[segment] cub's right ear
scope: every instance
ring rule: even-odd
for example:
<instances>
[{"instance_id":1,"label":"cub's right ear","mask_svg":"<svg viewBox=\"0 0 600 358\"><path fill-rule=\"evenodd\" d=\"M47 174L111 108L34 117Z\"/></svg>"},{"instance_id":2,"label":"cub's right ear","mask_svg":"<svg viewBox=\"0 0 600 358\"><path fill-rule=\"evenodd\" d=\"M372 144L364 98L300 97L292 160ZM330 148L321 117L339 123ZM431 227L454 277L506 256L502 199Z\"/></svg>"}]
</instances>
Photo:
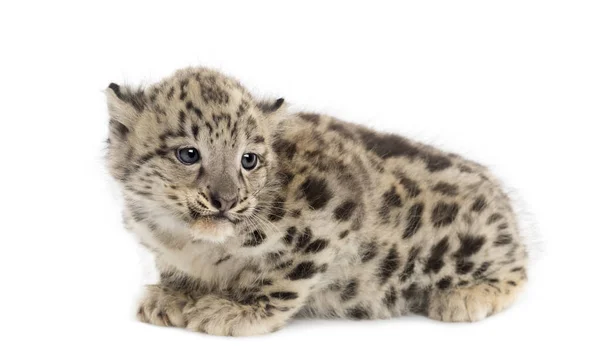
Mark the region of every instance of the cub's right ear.
<instances>
[{"instance_id":1,"label":"cub's right ear","mask_svg":"<svg viewBox=\"0 0 600 358\"><path fill-rule=\"evenodd\" d=\"M143 91L139 90L135 91L127 87L111 83L105 91L110 120L109 124L110 128L111 136L116 136L121 139L125 138L141 114L146 108L147 102Z\"/></svg>"},{"instance_id":2,"label":"cub's right ear","mask_svg":"<svg viewBox=\"0 0 600 358\"><path fill-rule=\"evenodd\" d=\"M270 100L262 101L258 102L258 106L259 108L264 114L269 115L273 113L278 111L284 104L284 98L279 98L275 100Z\"/></svg>"}]
</instances>

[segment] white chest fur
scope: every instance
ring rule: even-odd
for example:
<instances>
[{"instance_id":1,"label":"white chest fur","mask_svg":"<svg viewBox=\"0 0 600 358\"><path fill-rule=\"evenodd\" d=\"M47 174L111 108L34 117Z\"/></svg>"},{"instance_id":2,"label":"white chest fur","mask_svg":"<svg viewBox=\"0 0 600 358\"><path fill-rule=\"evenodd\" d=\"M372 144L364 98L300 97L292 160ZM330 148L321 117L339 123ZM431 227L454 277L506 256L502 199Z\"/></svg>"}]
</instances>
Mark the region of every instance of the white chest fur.
<instances>
[{"instance_id":1,"label":"white chest fur","mask_svg":"<svg viewBox=\"0 0 600 358\"><path fill-rule=\"evenodd\" d=\"M226 285L230 282L245 268L259 264L261 253L272 246L266 243L260 248L254 248L239 249L239 242L234 238L223 238L223 240L199 240L192 236L187 228L174 226L169 226L169 233L159 233L155 230L151 230L145 225L141 223L133 223L130 227L140 242L154 253L158 270L166 270L174 268L192 277L200 280L208 284L219 286Z\"/></svg>"}]
</instances>

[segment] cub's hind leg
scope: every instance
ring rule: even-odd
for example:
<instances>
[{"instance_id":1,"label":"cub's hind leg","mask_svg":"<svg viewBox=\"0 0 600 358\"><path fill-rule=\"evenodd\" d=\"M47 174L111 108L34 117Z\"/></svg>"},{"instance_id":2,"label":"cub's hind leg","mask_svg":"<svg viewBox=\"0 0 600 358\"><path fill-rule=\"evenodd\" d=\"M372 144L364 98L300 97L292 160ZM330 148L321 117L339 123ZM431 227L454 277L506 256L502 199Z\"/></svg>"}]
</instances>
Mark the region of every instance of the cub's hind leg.
<instances>
[{"instance_id":1,"label":"cub's hind leg","mask_svg":"<svg viewBox=\"0 0 600 358\"><path fill-rule=\"evenodd\" d=\"M512 271L500 278L496 278L493 276L470 283L460 282L453 287L437 287L431 292L428 311L428 316L433 319L448 322L471 322L478 321L503 310L512 304L522 289L527 280L524 269L520 268L518 270Z\"/></svg>"}]
</instances>

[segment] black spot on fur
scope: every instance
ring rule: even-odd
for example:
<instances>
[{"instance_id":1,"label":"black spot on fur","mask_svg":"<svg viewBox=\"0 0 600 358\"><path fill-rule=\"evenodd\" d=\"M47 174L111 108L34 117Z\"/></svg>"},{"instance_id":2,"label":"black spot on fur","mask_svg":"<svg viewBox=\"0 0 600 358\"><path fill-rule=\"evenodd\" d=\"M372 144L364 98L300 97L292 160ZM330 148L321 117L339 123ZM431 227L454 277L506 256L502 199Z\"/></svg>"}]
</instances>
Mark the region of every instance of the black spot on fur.
<instances>
[{"instance_id":1,"label":"black spot on fur","mask_svg":"<svg viewBox=\"0 0 600 358\"><path fill-rule=\"evenodd\" d=\"M194 123L192 126L192 133L195 139L198 139L199 130L199 126L198 125Z\"/></svg>"},{"instance_id":2,"label":"black spot on fur","mask_svg":"<svg viewBox=\"0 0 600 358\"><path fill-rule=\"evenodd\" d=\"M284 171L281 171L276 174L276 175L279 182L283 187L285 187L293 180L294 176L292 173Z\"/></svg>"},{"instance_id":3,"label":"black spot on fur","mask_svg":"<svg viewBox=\"0 0 600 358\"><path fill-rule=\"evenodd\" d=\"M403 290L402 291L402 295L405 300L410 300L414 298L418 290L418 286L416 283L412 283L409 287Z\"/></svg>"},{"instance_id":4,"label":"black spot on fur","mask_svg":"<svg viewBox=\"0 0 600 358\"><path fill-rule=\"evenodd\" d=\"M363 263L367 262L371 260L377 255L378 251L378 249L376 243L372 241L368 242L366 242L361 244L359 248L359 254L361 258L361 262Z\"/></svg>"},{"instance_id":5,"label":"black spot on fur","mask_svg":"<svg viewBox=\"0 0 600 358\"><path fill-rule=\"evenodd\" d=\"M230 122L231 120L231 115L227 113L221 113L219 114L213 114L212 117L214 123L218 125L219 125L220 122Z\"/></svg>"},{"instance_id":6,"label":"black spot on fur","mask_svg":"<svg viewBox=\"0 0 600 358\"><path fill-rule=\"evenodd\" d=\"M427 165L427 169L432 172L440 171L445 169L451 166L452 164L451 160L448 157L440 155L434 155L428 154L423 156L424 160L425 160Z\"/></svg>"},{"instance_id":7,"label":"black spot on fur","mask_svg":"<svg viewBox=\"0 0 600 358\"><path fill-rule=\"evenodd\" d=\"M413 313L423 315L427 315L428 311L431 290L428 286L424 288L413 282L408 288L402 290L402 296L406 301L406 305L409 311Z\"/></svg>"},{"instance_id":8,"label":"black spot on fur","mask_svg":"<svg viewBox=\"0 0 600 358\"><path fill-rule=\"evenodd\" d=\"M285 251L273 251L275 252L271 252L267 253L267 259L270 264L274 264L278 263L280 259L284 257L285 253Z\"/></svg>"},{"instance_id":9,"label":"black spot on fur","mask_svg":"<svg viewBox=\"0 0 600 358\"><path fill-rule=\"evenodd\" d=\"M246 247L252 247L260 245L264 240L265 240L266 236L263 231L258 230L254 230L250 235L250 239L244 242L243 246Z\"/></svg>"},{"instance_id":10,"label":"black spot on fur","mask_svg":"<svg viewBox=\"0 0 600 358\"><path fill-rule=\"evenodd\" d=\"M418 247L412 247L409 253L408 259L403 271L400 276L400 278L401 282L405 282L407 279L411 277L414 272L416 260L422 248Z\"/></svg>"},{"instance_id":11,"label":"black spot on fur","mask_svg":"<svg viewBox=\"0 0 600 358\"><path fill-rule=\"evenodd\" d=\"M450 276L446 276L440 280L436 283L437 288L444 290L448 289L452 283L452 279Z\"/></svg>"},{"instance_id":12,"label":"black spot on fur","mask_svg":"<svg viewBox=\"0 0 600 358\"><path fill-rule=\"evenodd\" d=\"M474 266L473 262L467 261L461 259L456 261L456 273L462 275L469 273L473 268Z\"/></svg>"},{"instance_id":13,"label":"black spot on fur","mask_svg":"<svg viewBox=\"0 0 600 358\"><path fill-rule=\"evenodd\" d=\"M393 157L404 156L411 158L415 158L419 157L425 161L428 169L432 172L439 171L448 168L452 163L448 157L441 155L435 155L422 150L405 138L394 134L382 134L374 132L365 128L360 128L358 131L361 139L367 150L375 152L380 158L385 159Z\"/></svg>"},{"instance_id":14,"label":"black spot on fur","mask_svg":"<svg viewBox=\"0 0 600 358\"><path fill-rule=\"evenodd\" d=\"M308 177L303 183L300 187L300 190L304 195L308 203L312 209L317 210L322 208L328 203L332 196L332 194L329 189L325 180L317 178L312 177Z\"/></svg>"},{"instance_id":15,"label":"black spot on fur","mask_svg":"<svg viewBox=\"0 0 600 358\"><path fill-rule=\"evenodd\" d=\"M135 206L131 206L130 208L129 206L129 211L134 221L139 222L145 221L148 218L146 213L140 210L142 209Z\"/></svg>"},{"instance_id":16,"label":"black spot on fur","mask_svg":"<svg viewBox=\"0 0 600 358\"><path fill-rule=\"evenodd\" d=\"M290 259L290 260L285 261L278 264L273 268L276 270L280 270L288 268L293 264L293 260Z\"/></svg>"},{"instance_id":17,"label":"black spot on fur","mask_svg":"<svg viewBox=\"0 0 600 358\"><path fill-rule=\"evenodd\" d=\"M193 111L198 118L202 118L202 113L200 109L196 107L195 108L194 106ZM232 138L233 136L233 131L232 133Z\"/></svg>"},{"instance_id":18,"label":"black spot on fur","mask_svg":"<svg viewBox=\"0 0 600 358\"><path fill-rule=\"evenodd\" d=\"M354 221L353 221L351 226L350 229L354 231L358 231L362 227L363 219L361 216L357 216L359 217L356 217Z\"/></svg>"},{"instance_id":19,"label":"black spot on fur","mask_svg":"<svg viewBox=\"0 0 600 358\"><path fill-rule=\"evenodd\" d=\"M346 286L342 292L340 297L342 301L347 301L352 299L357 296L358 285L358 281L355 279L351 279Z\"/></svg>"},{"instance_id":20,"label":"black spot on fur","mask_svg":"<svg viewBox=\"0 0 600 358\"><path fill-rule=\"evenodd\" d=\"M360 320L369 319L370 315L369 311L362 307L358 306L351 308L346 311L346 315L351 319L356 320Z\"/></svg>"},{"instance_id":21,"label":"black spot on fur","mask_svg":"<svg viewBox=\"0 0 600 358\"><path fill-rule=\"evenodd\" d=\"M400 266L400 259L397 252L396 245L395 245L389 250L388 254L381 263L379 267L378 275L380 279L380 284L383 285L392 275Z\"/></svg>"},{"instance_id":22,"label":"black spot on fur","mask_svg":"<svg viewBox=\"0 0 600 358\"><path fill-rule=\"evenodd\" d=\"M242 101L238 107L237 112L236 110L236 115L238 118L242 116L242 115L246 113L249 107L249 103L247 101L243 100Z\"/></svg>"},{"instance_id":23,"label":"black spot on fur","mask_svg":"<svg viewBox=\"0 0 600 358\"><path fill-rule=\"evenodd\" d=\"M380 217L384 220L388 220L390 211L392 207L402 207L402 202L401 197L397 194L395 188L392 186L389 190L384 193L382 197L382 205L379 211Z\"/></svg>"},{"instance_id":24,"label":"black spot on fur","mask_svg":"<svg viewBox=\"0 0 600 358\"><path fill-rule=\"evenodd\" d=\"M339 234L339 238L342 239L343 239L349 234L349 230L345 230L343 231Z\"/></svg>"},{"instance_id":25,"label":"black spot on fur","mask_svg":"<svg viewBox=\"0 0 600 358\"><path fill-rule=\"evenodd\" d=\"M139 157L137 161L136 162L138 165L142 165L146 163L158 155L157 154L156 152L149 152L151 153L147 153Z\"/></svg>"},{"instance_id":26,"label":"black spot on fur","mask_svg":"<svg viewBox=\"0 0 600 358\"><path fill-rule=\"evenodd\" d=\"M197 174L196 180L198 180L204 175L205 171L204 167L200 167ZM242 213L244 211L248 209L246 208L239 211L238 212L238 213ZM208 208L203 204L201 205L205 208Z\"/></svg>"},{"instance_id":27,"label":"black spot on fur","mask_svg":"<svg viewBox=\"0 0 600 358\"><path fill-rule=\"evenodd\" d=\"M306 121L313 123L317 125L318 125L320 118L321 117L317 114L309 113L302 113L298 115L300 116L299 117Z\"/></svg>"},{"instance_id":28,"label":"black spot on fur","mask_svg":"<svg viewBox=\"0 0 600 358\"><path fill-rule=\"evenodd\" d=\"M295 280L308 279L312 277L317 273L317 269L314 264L314 263L309 261L305 261L297 265L286 277L290 280Z\"/></svg>"},{"instance_id":29,"label":"black spot on fur","mask_svg":"<svg viewBox=\"0 0 600 358\"><path fill-rule=\"evenodd\" d=\"M400 178L400 184L404 186L404 187L407 192L408 197L413 198L419 195L421 191L421 190L418 185L415 181L406 177L402 175Z\"/></svg>"},{"instance_id":30,"label":"black spot on fur","mask_svg":"<svg viewBox=\"0 0 600 358\"><path fill-rule=\"evenodd\" d=\"M411 157L416 157L420 152L418 148L413 145L405 138L391 134L379 134L365 128L360 128L358 132L363 143L367 150L375 152L380 158L385 159L392 157L404 156Z\"/></svg>"},{"instance_id":31,"label":"black spot on fur","mask_svg":"<svg viewBox=\"0 0 600 358\"><path fill-rule=\"evenodd\" d=\"M449 248L448 237L444 237L444 238L433 246L430 253L430 256L427 261L424 272L427 273L431 272L438 273L444 265L443 257Z\"/></svg>"},{"instance_id":32,"label":"black spot on fur","mask_svg":"<svg viewBox=\"0 0 600 358\"><path fill-rule=\"evenodd\" d=\"M296 144L281 138L277 137L273 143L273 150L280 158L284 158L288 160L292 159L296 153L297 149L296 148Z\"/></svg>"},{"instance_id":33,"label":"black spot on fur","mask_svg":"<svg viewBox=\"0 0 600 358\"><path fill-rule=\"evenodd\" d=\"M432 212L432 218L431 216L432 224L436 227L440 227L450 225L454 221L459 209L458 205L455 203L447 204L449 203L439 202L434 208Z\"/></svg>"},{"instance_id":34,"label":"black spot on fur","mask_svg":"<svg viewBox=\"0 0 600 358\"><path fill-rule=\"evenodd\" d=\"M215 261L215 265L218 265L228 260L232 257L231 255L227 255L223 257L216 262Z\"/></svg>"},{"instance_id":35,"label":"black spot on fur","mask_svg":"<svg viewBox=\"0 0 600 358\"><path fill-rule=\"evenodd\" d=\"M502 215L498 213L495 213L491 215L490 216L486 222L487 225L493 224L493 223L497 222L497 221L502 219L503 217Z\"/></svg>"},{"instance_id":36,"label":"black spot on fur","mask_svg":"<svg viewBox=\"0 0 600 358\"><path fill-rule=\"evenodd\" d=\"M276 222L282 219L285 215L285 210L284 206L285 200L283 197L278 197L273 201L268 218L270 222Z\"/></svg>"},{"instance_id":37,"label":"black spot on fur","mask_svg":"<svg viewBox=\"0 0 600 358\"><path fill-rule=\"evenodd\" d=\"M309 244L305 249L304 252L307 253L317 253L321 251L327 247L329 243L329 241L322 239L317 239Z\"/></svg>"},{"instance_id":38,"label":"black spot on fur","mask_svg":"<svg viewBox=\"0 0 600 358\"><path fill-rule=\"evenodd\" d=\"M176 291L187 293L195 291L200 287L200 282L183 273L178 271L167 272L164 271L160 273L160 281L161 285L172 289Z\"/></svg>"},{"instance_id":39,"label":"black spot on fur","mask_svg":"<svg viewBox=\"0 0 600 358\"><path fill-rule=\"evenodd\" d=\"M200 84L201 95L204 101L208 103L225 104L229 102L229 97L228 93L220 88L216 84L205 81L201 81Z\"/></svg>"},{"instance_id":40,"label":"black spot on fur","mask_svg":"<svg viewBox=\"0 0 600 358\"><path fill-rule=\"evenodd\" d=\"M347 200L340 204L334 211L334 218L339 221L345 221L349 220L353 213L357 205L354 201Z\"/></svg>"},{"instance_id":41,"label":"black spot on fur","mask_svg":"<svg viewBox=\"0 0 600 358\"><path fill-rule=\"evenodd\" d=\"M508 234L502 234L498 236L494 242L494 245L497 246L503 246L512 243L513 239L512 235Z\"/></svg>"},{"instance_id":42,"label":"black spot on fur","mask_svg":"<svg viewBox=\"0 0 600 358\"><path fill-rule=\"evenodd\" d=\"M473 273L473 277L477 279L477 278L481 278L486 271L488 270L491 265L491 262L485 261L487 262L482 263L480 267Z\"/></svg>"},{"instance_id":43,"label":"black spot on fur","mask_svg":"<svg viewBox=\"0 0 600 358\"><path fill-rule=\"evenodd\" d=\"M422 224L422 215L424 207L423 203L417 203L410 207L407 214L406 222L407 222L405 230L403 234L403 239L407 239L413 236L420 228Z\"/></svg>"},{"instance_id":44,"label":"black spot on fur","mask_svg":"<svg viewBox=\"0 0 600 358\"><path fill-rule=\"evenodd\" d=\"M334 131L343 136L347 138L354 139L354 133L345 125L344 124L337 121L332 121L329 125L329 129Z\"/></svg>"},{"instance_id":45,"label":"black spot on fur","mask_svg":"<svg viewBox=\"0 0 600 358\"><path fill-rule=\"evenodd\" d=\"M458 251L453 255L457 258L465 258L473 255L480 251L482 247L485 242L485 236L480 236L466 235L458 234L461 245Z\"/></svg>"},{"instance_id":46,"label":"black spot on fur","mask_svg":"<svg viewBox=\"0 0 600 358\"><path fill-rule=\"evenodd\" d=\"M474 171L473 169L468 166L461 164L458 167L460 172L473 173Z\"/></svg>"},{"instance_id":47,"label":"black spot on fur","mask_svg":"<svg viewBox=\"0 0 600 358\"><path fill-rule=\"evenodd\" d=\"M487 203L485 198L482 194L481 196L478 196L474 202L471 208L472 211L476 212L480 212L484 210L487 206Z\"/></svg>"},{"instance_id":48,"label":"black spot on fur","mask_svg":"<svg viewBox=\"0 0 600 358\"><path fill-rule=\"evenodd\" d=\"M431 189L435 192L437 192L447 196L454 196L458 195L458 186L456 185L445 182L439 182Z\"/></svg>"},{"instance_id":49,"label":"black spot on fur","mask_svg":"<svg viewBox=\"0 0 600 358\"><path fill-rule=\"evenodd\" d=\"M383 194L383 198L382 198L385 205L396 207L401 207L402 205L402 201L400 197L396 192L395 188L393 187L387 191Z\"/></svg>"},{"instance_id":50,"label":"black spot on fur","mask_svg":"<svg viewBox=\"0 0 600 358\"><path fill-rule=\"evenodd\" d=\"M312 231L308 226L298 238L296 245L296 250L299 250L305 247L309 243L312 238Z\"/></svg>"},{"instance_id":51,"label":"black spot on fur","mask_svg":"<svg viewBox=\"0 0 600 358\"><path fill-rule=\"evenodd\" d=\"M259 280L258 284L261 286L271 286L273 285L273 281L272 280L267 278L262 278L264 279Z\"/></svg>"},{"instance_id":52,"label":"black spot on fur","mask_svg":"<svg viewBox=\"0 0 600 358\"><path fill-rule=\"evenodd\" d=\"M383 300L384 305L389 309L391 309L395 307L397 300L397 294L395 288L391 285L386 292L386 293Z\"/></svg>"},{"instance_id":53,"label":"black spot on fur","mask_svg":"<svg viewBox=\"0 0 600 358\"><path fill-rule=\"evenodd\" d=\"M111 119L109 122L109 127L112 134L116 135L117 139L124 140L127 136L129 132L129 130L126 126L119 122L115 120Z\"/></svg>"},{"instance_id":54,"label":"black spot on fur","mask_svg":"<svg viewBox=\"0 0 600 358\"><path fill-rule=\"evenodd\" d=\"M277 292L273 292L269 295L273 298L283 300L293 300L297 298L298 298L298 294L296 292L284 291L279 291Z\"/></svg>"},{"instance_id":55,"label":"black spot on fur","mask_svg":"<svg viewBox=\"0 0 600 358\"><path fill-rule=\"evenodd\" d=\"M172 100L173 96L174 96L175 88L172 86L171 86L168 93L167 94L167 98L168 100Z\"/></svg>"}]
</instances>

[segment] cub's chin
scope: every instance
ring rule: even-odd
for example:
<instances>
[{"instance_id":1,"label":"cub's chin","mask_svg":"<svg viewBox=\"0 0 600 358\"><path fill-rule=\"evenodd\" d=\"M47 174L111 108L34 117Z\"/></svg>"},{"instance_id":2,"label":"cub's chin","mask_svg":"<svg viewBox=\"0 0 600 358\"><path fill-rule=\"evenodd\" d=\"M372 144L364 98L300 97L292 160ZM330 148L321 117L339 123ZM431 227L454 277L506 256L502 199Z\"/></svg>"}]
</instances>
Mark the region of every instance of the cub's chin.
<instances>
[{"instance_id":1,"label":"cub's chin","mask_svg":"<svg viewBox=\"0 0 600 358\"><path fill-rule=\"evenodd\" d=\"M192 241L206 241L216 243L223 243L229 238L234 236L234 224L227 220L210 218L200 218L191 224Z\"/></svg>"}]
</instances>

